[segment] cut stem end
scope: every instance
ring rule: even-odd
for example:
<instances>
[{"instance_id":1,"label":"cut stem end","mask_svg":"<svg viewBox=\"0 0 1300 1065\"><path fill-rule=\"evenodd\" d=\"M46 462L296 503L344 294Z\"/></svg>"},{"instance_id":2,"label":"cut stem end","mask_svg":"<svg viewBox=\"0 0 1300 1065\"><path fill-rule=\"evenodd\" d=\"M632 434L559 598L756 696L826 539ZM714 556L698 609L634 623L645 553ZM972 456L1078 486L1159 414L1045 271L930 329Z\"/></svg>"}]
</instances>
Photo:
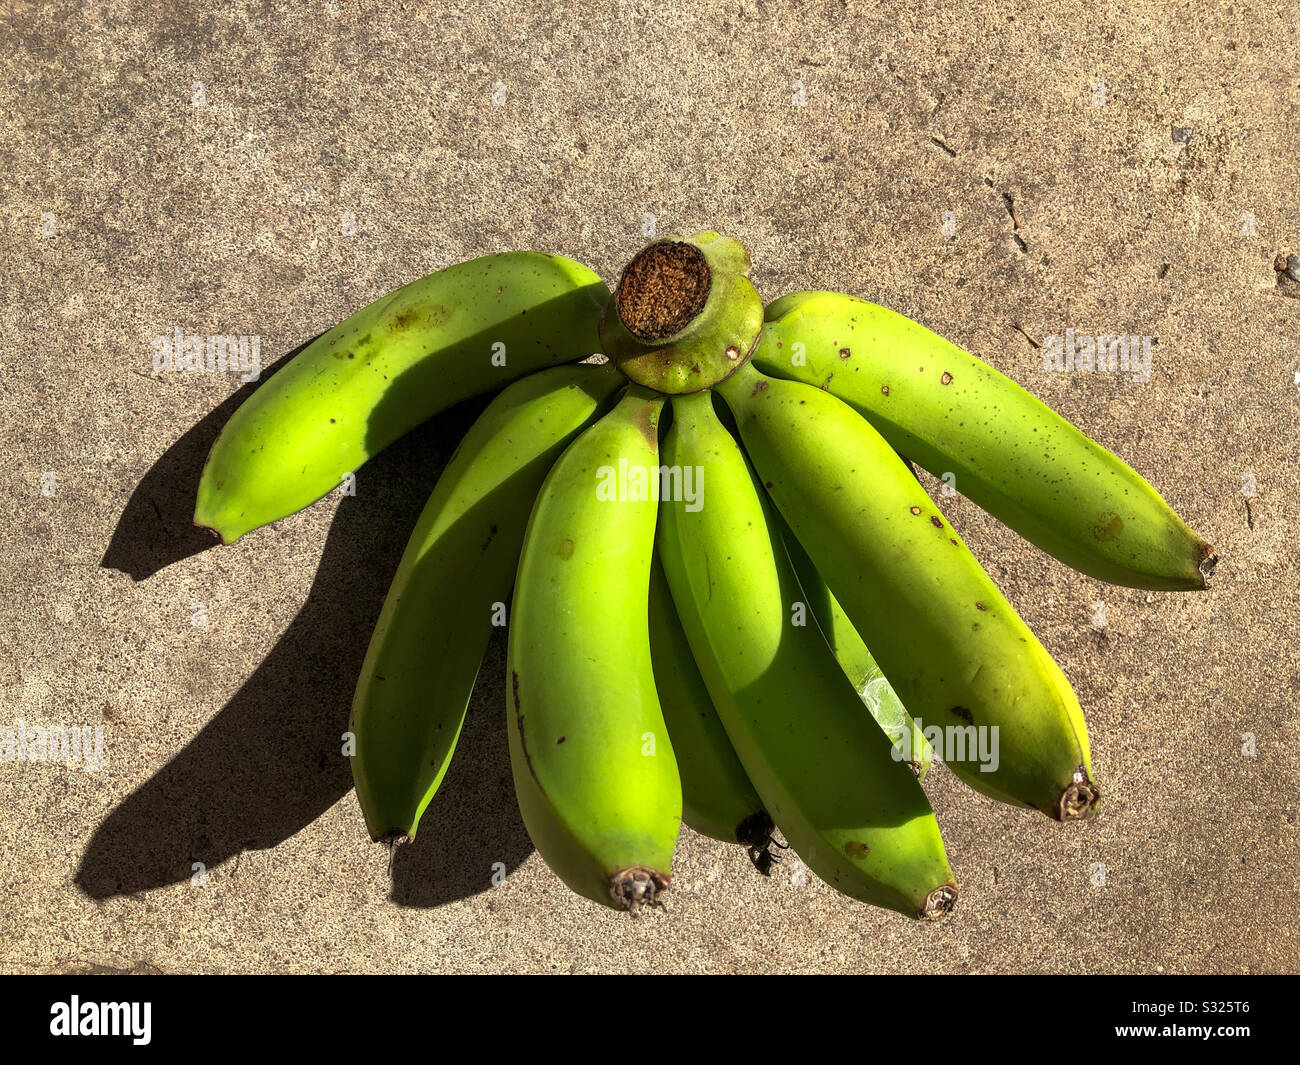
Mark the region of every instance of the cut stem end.
<instances>
[{"instance_id":1,"label":"cut stem end","mask_svg":"<svg viewBox=\"0 0 1300 1065\"><path fill-rule=\"evenodd\" d=\"M663 340L682 331L703 311L712 287L712 272L703 253L694 245L683 242L665 241L648 246L630 262L624 271L615 294L616 305L620 319L629 332L643 341Z\"/></svg>"}]
</instances>

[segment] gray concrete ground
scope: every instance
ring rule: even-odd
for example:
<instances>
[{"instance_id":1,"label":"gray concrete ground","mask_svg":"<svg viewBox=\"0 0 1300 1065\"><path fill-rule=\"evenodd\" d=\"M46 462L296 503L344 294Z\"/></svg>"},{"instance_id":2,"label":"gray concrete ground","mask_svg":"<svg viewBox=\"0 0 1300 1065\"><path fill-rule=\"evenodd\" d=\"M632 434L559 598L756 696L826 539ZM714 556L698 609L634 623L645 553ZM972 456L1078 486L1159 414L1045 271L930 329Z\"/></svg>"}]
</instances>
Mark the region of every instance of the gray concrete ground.
<instances>
[{"instance_id":1,"label":"gray concrete ground","mask_svg":"<svg viewBox=\"0 0 1300 1065\"><path fill-rule=\"evenodd\" d=\"M104 768L0 761L0 966L9 971L1277 972L1300 968L1297 904L1298 662L1300 299L1273 267L1278 254L1300 254L1300 59L1294 20L1275 5L763 3L533 5L490 1L451 12L418 4L6 3L0 11L0 394L4 535L0 539L0 724L103 726ZM542 248L581 257L613 281L652 217L659 233L717 227L747 242L765 298L806 286L849 290L895 307L986 358L1135 465L1223 555L1211 592L1177 595L1114 589L1066 570L961 500L947 511L1074 683L1088 715L1105 806L1094 823L1065 827L975 796L941 769L928 784L964 894L951 922L923 927L840 897L789 862L764 882L738 851L683 831L668 909L630 920L572 897L532 851L513 805L503 727L502 645L488 656L460 758L415 843L394 859L368 842L338 741L367 634L414 517L473 409L455 410L363 469L356 498L332 498L222 550L188 526L201 458L241 387L233 375L155 373L151 338L173 331L258 335L268 363L395 286L454 261L505 248ZM1152 376L1046 372L1036 343L1065 331L1153 336Z\"/></svg>"}]
</instances>

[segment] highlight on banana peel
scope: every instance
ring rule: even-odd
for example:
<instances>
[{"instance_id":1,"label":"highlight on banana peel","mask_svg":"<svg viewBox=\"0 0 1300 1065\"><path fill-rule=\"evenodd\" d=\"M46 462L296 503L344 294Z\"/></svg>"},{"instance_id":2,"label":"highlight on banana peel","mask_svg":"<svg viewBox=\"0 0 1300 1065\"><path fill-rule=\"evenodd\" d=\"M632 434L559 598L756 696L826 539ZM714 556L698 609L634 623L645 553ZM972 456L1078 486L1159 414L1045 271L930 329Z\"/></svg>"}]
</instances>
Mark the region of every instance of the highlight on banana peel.
<instances>
[{"instance_id":1,"label":"highlight on banana peel","mask_svg":"<svg viewBox=\"0 0 1300 1065\"><path fill-rule=\"evenodd\" d=\"M926 920L951 912L959 891L921 781L936 756L976 792L1068 822L1092 816L1101 798L1082 710L1067 678L964 543L907 464L956 478L963 494L1069 567L1110 583L1155 590L1204 589L1216 556L1139 474L992 367L896 312L839 292L797 292L763 306L741 243L710 231L651 243L628 264L613 295L591 269L559 256L513 251L451 266L374 302L316 339L237 410L212 448L198 488L195 521L229 542L310 504L411 428L462 399L499 389L446 467L412 533L368 648L351 711L352 773L370 837L389 842L412 838L452 759L497 612L510 603L506 709L514 786L527 831L549 867L575 892L616 910L658 905L669 885L680 823L739 847L767 874L787 846L825 882L853 898Z\"/></svg>"}]
</instances>

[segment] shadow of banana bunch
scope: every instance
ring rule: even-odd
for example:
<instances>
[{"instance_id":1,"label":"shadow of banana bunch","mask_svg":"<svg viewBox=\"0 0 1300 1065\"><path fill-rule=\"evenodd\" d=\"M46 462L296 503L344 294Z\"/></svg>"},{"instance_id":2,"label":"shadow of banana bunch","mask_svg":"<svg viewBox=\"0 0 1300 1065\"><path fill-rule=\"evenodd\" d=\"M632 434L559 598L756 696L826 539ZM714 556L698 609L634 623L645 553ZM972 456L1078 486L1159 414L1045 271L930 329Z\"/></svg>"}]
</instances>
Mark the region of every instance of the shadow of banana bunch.
<instances>
[{"instance_id":1,"label":"shadow of banana bunch","mask_svg":"<svg viewBox=\"0 0 1300 1065\"><path fill-rule=\"evenodd\" d=\"M185 748L106 817L84 852L75 882L92 899L129 895L190 879L198 861L214 879L234 874L241 853L274 847L312 822L354 787L348 761L339 754L355 683L380 607L415 519L456 446L488 400L476 399L461 404L408 435L366 465L367 498L342 498L310 592L295 620L230 701ZM429 808L429 829L392 855L392 900L407 907L434 907L488 889L495 862L512 870L533 851L515 802L503 716L505 639L499 633L487 655L451 769ZM174 443L155 463L129 498L101 564L143 582L167 566L218 544L210 532L193 527L194 491L205 459L222 426L260 383L243 387ZM272 374L285 366L301 347L275 363ZM381 848L373 848L374 861L385 860Z\"/></svg>"}]
</instances>

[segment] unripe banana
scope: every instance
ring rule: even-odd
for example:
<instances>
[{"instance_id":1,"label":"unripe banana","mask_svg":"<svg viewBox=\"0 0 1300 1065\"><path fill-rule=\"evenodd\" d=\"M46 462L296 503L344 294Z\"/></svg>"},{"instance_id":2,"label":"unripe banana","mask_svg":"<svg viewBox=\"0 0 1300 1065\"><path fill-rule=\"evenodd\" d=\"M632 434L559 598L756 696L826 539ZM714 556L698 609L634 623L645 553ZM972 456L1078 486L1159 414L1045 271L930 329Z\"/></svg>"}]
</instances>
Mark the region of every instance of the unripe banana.
<instances>
[{"instance_id":1,"label":"unripe banana","mask_svg":"<svg viewBox=\"0 0 1300 1065\"><path fill-rule=\"evenodd\" d=\"M857 631L785 521L777 517L782 540L800 583L804 599L841 667L878 724L894 743L896 756L910 763L919 780L925 778L933 759L933 749L894 691Z\"/></svg>"},{"instance_id":2,"label":"unripe banana","mask_svg":"<svg viewBox=\"0 0 1300 1065\"><path fill-rule=\"evenodd\" d=\"M530 518L518 570L509 638L507 693L509 738L513 776L521 813L532 840L551 869L577 893L613 908L636 910L667 888L682 809L680 780L656 692L648 630L648 591L656 523L657 431L663 398L632 385L613 410L571 443L547 477Z\"/></svg>"},{"instance_id":3,"label":"unripe banana","mask_svg":"<svg viewBox=\"0 0 1300 1065\"><path fill-rule=\"evenodd\" d=\"M814 624L793 625L792 607L802 593L742 452L714 414L711 395L707 392L673 398L673 423L664 445L667 466L705 470L703 505L694 511L669 500L662 504L659 551L678 612L717 712L747 773L777 825L806 865L827 883L854 898L916 917L942 917L955 903L956 891L935 818L911 768L892 757L890 741L869 715Z\"/></svg>"},{"instance_id":4,"label":"unripe banana","mask_svg":"<svg viewBox=\"0 0 1300 1065\"><path fill-rule=\"evenodd\" d=\"M354 697L350 726L356 743L351 765L360 803L373 840L414 837L418 822L449 766L481 662L492 632L494 605L508 600L531 507L546 474L566 445L597 416L623 380L611 365L556 367L519 380L498 395L474 423L443 472L418 521L394 577L369 646Z\"/></svg>"},{"instance_id":5,"label":"unripe banana","mask_svg":"<svg viewBox=\"0 0 1300 1065\"><path fill-rule=\"evenodd\" d=\"M1119 585L1166 590L1203 589L1216 560L1213 548L1196 535L1140 475L1006 376L931 331L886 308L837 292L799 292L775 300L765 311L766 325L752 361L762 372L819 386L856 408L892 446L937 476L953 475L959 491L1044 550L1083 573Z\"/></svg>"},{"instance_id":6,"label":"unripe banana","mask_svg":"<svg viewBox=\"0 0 1300 1065\"><path fill-rule=\"evenodd\" d=\"M194 522L217 531L225 543L307 506L338 486L341 479L421 422L456 403L544 367L582 358L598 350L597 322L609 292L599 277L582 265L563 257L532 252L512 252L486 256L436 272L368 305L320 336L260 387L235 412L212 447L200 480Z\"/></svg>"},{"instance_id":7,"label":"unripe banana","mask_svg":"<svg viewBox=\"0 0 1300 1065\"><path fill-rule=\"evenodd\" d=\"M649 603L649 634L658 696L681 777L684 821L694 829L717 840L746 845L756 865L765 872L769 868L772 822L738 758L717 715L676 612L660 563L656 560L652 567Z\"/></svg>"},{"instance_id":8,"label":"unripe banana","mask_svg":"<svg viewBox=\"0 0 1300 1065\"><path fill-rule=\"evenodd\" d=\"M982 734L995 760L939 752L968 784L996 799L1031 806L1063 821L1091 814L1100 793L1092 780L1086 728L1077 700L1063 674L885 440L844 402L813 386L766 377L748 364L719 389L736 418L747 451L767 489L904 703L922 726L938 725L962 743L966 755Z\"/></svg>"}]
</instances>

